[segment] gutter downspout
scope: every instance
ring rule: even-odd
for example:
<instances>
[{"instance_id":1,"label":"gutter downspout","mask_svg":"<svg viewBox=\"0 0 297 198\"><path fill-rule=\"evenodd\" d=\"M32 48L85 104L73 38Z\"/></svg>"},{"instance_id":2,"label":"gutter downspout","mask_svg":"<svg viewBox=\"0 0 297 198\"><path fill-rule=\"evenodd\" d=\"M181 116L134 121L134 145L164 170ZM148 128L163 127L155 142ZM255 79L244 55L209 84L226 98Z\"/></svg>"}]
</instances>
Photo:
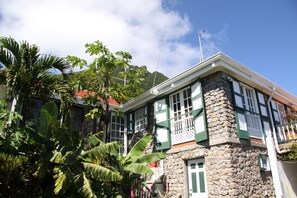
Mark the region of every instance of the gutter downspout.
<instances>
[{"instance_id":1,"label":"gutter downspout","mask_svg":"<svg viewBox=\"0 0 297 198\"><path fill-rule=\"evenodd\" d=\"M266 141L267 149L270 165L272 175L273 183L275 190L275 192L276 198L282 198L283 196L281 185L278 168L278 164L274 142L272 136L271 130L265 130L266 134ZM275 92L275 87L273 87L272 92L267 102L268 106L269 114L271 119L272 127L275 136L274 122L273 122L270 104L272 98Z\"/></svg>"},{"instance_id":2,"label":"gutter downspout","mask_svg":"<svg viewBox=\"0 0 297 198\"><path fill-rule=\"evenodd\" d=\"M277 153L282 154L288 152L288 150L282 150L282 152L279 148L279 146L277 140L276 136L277 138L275 127L272 127L273 137L275 137L274 140L275 147L277 151ZM272 111L270 105L269 105L271 101L272 97L273 96L275 91L275 87L273 87L273 91L271 95L268 100L268 104L269 116L272 118ZM271 120L272 126L275 126L274 120L272 119Z\"/></svg>"}]
</instances>

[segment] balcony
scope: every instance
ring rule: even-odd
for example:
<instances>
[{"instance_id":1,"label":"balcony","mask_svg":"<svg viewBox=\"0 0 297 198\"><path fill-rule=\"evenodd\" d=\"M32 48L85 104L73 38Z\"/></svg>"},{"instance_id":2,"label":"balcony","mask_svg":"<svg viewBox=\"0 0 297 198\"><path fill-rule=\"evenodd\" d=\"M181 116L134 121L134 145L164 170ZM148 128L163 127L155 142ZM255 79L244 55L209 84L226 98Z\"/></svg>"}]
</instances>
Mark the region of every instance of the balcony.
<instances>
[{"instance_id":1,"label":"balcony","mask_svg":"<svg viewBox=\"0 0 297 198\"><path fill-rule=\"evenodd\" d=\"M293 122L279 125L277 127L277 136L278 144L285 144L297 141L297 121Z\"/></svg>"},{"instance_id":2,"label":"balcony","mask_svg":"<svg viewBox=\"0 0 297 198\"><path fill-rule=\"evenodd\" d=\"M194 122L193 117L192 115L188 115L187 117L185 115L177 117L170 120L171 125L171 129L172 145L178 144L194 140L195 139Z\"/></svg>"}]
</instances>

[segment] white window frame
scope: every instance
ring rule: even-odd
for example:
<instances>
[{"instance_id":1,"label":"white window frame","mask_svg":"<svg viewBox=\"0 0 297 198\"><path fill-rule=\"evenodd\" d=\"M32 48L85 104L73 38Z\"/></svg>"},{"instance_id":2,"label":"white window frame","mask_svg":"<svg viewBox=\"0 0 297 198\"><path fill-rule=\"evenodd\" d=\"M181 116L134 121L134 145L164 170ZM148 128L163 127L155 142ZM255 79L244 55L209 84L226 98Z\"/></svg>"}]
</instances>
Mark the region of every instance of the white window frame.
<instances>
[{"instance_id":1,"label":"white window frame","mask_svg":"<svg viewBox=\"0 0 297 198\"><path fill-rule=\"evenodd\" d=\"M145 107L147 106L143 107L135 111L135 132L138 133L136 132L141 132L145 130L147 126L147 107Z\"/></svg>"},{"instance_id":2,"label":"white window frame","mask_svg":"<svg viewBox=\"0 0 297 198\"><path fill-rule=\"evenodd\" d=\"M259 139L263 139L263 129L259 112L259 108L258 101L257 101L255 89L245 84L241 83L240 84L240 90L241 88L243 92L244 104L244 108L246 111L247 126L249 134L250 137ZM251 134L250 133L252 129L249 125L250 124L248 121L249 119L253 120L253 121L257 126L258 130L261 131L261 138L259 133L259 136L258 136ZM250 104L249 99L253 100L252 101L252 107L248 104ZM248 96L248 92L249 90L252 95L251 97ZM250 118L247 117L250 116ZM256 118L257 117L259 118Z\"/></svg>"},{"instance_id":3,"label":"white window frame","mask_svg":"<svg viewBox=\"0 0 297 198\"><path fill-rule=\"evenodd\" d=\"M186 88L180 90L174 93L169 96L170 104L170 113L171 135L171 141L173 145L195 140L195 135L194 120L192 112L193 111L193 107L191 95L191 91L190 87L186 87ZM176 105L176 109L178 109L178 107L177 103L174 103L174 97L178 94L179 94L179 98L180 110L174 111L174 105ZM185 100L184 91L186 91L187 95ZM187 105L186 109L185 107L185 102L186 100Z\"/></svg>"},{"instance_id":4,"label":"white window frame","mask_svg":"<svg viewBox=\"0 0 297 198\"><path fill-rule=\"evenodd\" d=\"M123 154L125 151L125 123L126 121L124 117L119 116L114 113L111 114L110 131L110 142L115 141L119 142L121 143L121 147L119 150L119 152ZM121 122L118 122L119 121Z\"/></svg>"},{"instance_id":5,"label":"white window frame","mask_svg":"<svg viewBox=\"0 0 297 198\"><path fill-rule=\"evenodd\" d=\"M192 197L207 198L208 196L207 176L206 170L205 159L189 159L187 162L187 175L188 193L188 197ZM203 173L204 181L203 180L204 186L204 191L201 192L201 190L200 185L201 187L200 180L200 173ZM197 186L195 186L197 191L198 192L192 192L194 191L193 186L194 188L192 177L193 172L195 176L196 174L196 182ZM201 166L202 164L202 168Z\"/></svg>"},{"instance_id":6,"label":"white window frame","mask_svg":"<svg viewBox=\"0 0 297 198\"><path fill-rule=\"evenodd\" d=\"M245 110L258 114L259 114L258 102L257 101L255 89L244 84L240 83L240 86L243 90L244 102L244 106ZM248 110L248 102L249 104L247 90L250 90L252 94L252 101L254 106L251 108L255 108L254 109L252 112L249 108Z\"/></svg>"},{"instance_id":7,"label":"white window frame","mask_svg":"<svg viewBox=\"0 0 297 198\"><path fill-rule=\"evenodd\" d=\"M190 98L191 102L190 108L187 109L192 109L187 113L185 112L184 101L183 91L188 90L192 91L190 89L190 87L187 87L174 93L169 96L170 100L170 118L175 120L176 117L180 117L181 120L183 118L190 115L191 117L192 113L192 110L193 106L191 98L191 91L190 94L187 96ZM175 114L173 107L174 109L173 99L174 95L177 95L175 94L180 94L180 98L181 110L180 114L178 116L174 116L174 112Z\"/></svg>"}]
</instances>

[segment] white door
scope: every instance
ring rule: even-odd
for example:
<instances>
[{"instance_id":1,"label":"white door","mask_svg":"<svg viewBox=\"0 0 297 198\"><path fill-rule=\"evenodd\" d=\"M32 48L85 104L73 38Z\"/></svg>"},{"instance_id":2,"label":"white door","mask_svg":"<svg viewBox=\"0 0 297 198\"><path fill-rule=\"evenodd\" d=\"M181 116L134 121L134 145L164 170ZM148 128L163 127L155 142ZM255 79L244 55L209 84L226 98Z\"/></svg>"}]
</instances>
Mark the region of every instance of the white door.
<instances>
[{"instance_id":1,"label":"white door","mask_svg":"<svg viewBox=\"0 0 297 198\"><path fill-rule=\"evenodd\" d=\"M188 169L188 180L189 198L207 198L207 186L206 179L205 164L204 159L194 159L192 160L188 160L187 171Z\"/></svg>"}]
</instances>

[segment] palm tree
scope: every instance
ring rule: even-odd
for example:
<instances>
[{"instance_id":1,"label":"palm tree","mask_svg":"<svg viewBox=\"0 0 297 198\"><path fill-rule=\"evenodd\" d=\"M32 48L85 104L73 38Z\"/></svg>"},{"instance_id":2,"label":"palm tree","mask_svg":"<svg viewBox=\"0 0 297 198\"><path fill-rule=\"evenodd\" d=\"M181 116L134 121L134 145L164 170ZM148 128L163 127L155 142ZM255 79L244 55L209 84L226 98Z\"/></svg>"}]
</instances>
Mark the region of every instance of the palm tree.
<instances>
[{"instance_id":1,"label":"palm tree","mask_svg":"<svg viewBox=\"0 0 297 198\"><path fill-rule=\"evenodd\" d=\"M38 45L31 45L25 41L19 43L12 38L4 37L0 37L0 84L4 84L6 86L7 90L8 99L13 100L12 104L11 111L17 111L21 113L22 104L26 103L31 96L43 97L50 97L55 94L60 96L63 108L65 105L65 99L71 98L70 88L65 85L65 82L57 77L57 75L52 75L50 71L58 71L62 73L64 77L67 77L66 73L69 67L64 59L50 55L41 55Z\"/></svg>"}]
</instances>

